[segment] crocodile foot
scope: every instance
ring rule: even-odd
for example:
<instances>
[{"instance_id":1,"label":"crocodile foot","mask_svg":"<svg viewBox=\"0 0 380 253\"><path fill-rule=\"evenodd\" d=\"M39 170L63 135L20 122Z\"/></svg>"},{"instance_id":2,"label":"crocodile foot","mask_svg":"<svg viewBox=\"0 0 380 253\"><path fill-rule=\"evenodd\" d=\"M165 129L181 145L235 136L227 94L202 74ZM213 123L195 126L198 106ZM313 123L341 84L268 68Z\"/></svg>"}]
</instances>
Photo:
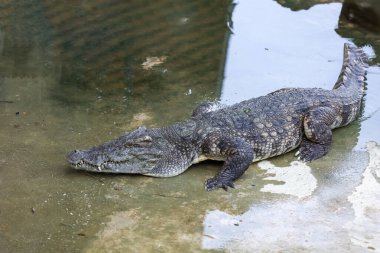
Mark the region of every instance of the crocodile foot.
<instances>
[{"instance_id":1,"label":"crocodile foot","mask_svg":"<svg viewBox=\"0 0 380 253\"><path fill-rule=\"evenodd\" d=\"M296 153L295 156L297 156L299 160L301 160L307 162L318 159L322 157L329 151L330 145L315 143L310 141L304 138L299 149Z\"/></svg>"},{"instance_id":2,"label":"crocodile foot","mask_svg":"<svg viewBox=\"0 0 380 253\"><path fill-rule=\"evenodd\" d=\"M234 186L233 182L227 179L218 178L214 177L214 178L207 179L205 183L205 189L208 191L215 190L213 189L223 188L226 192L228 189L228 187L234 188Z\"/></svg>"}]
</instances>

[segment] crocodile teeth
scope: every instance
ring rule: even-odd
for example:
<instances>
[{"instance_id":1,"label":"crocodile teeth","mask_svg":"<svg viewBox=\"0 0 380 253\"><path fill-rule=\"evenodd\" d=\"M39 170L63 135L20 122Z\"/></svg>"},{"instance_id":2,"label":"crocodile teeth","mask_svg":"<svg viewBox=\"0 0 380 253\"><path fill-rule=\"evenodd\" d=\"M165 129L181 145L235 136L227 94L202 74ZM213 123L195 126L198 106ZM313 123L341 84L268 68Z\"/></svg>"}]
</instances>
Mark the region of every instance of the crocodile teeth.
<instances>
[{"instance_id":1,"label":"crocodile teeth","mask_svg":"<svg viewBox=\"0 0 380 253\"><path fill-rule=\"evenodd\" d=\"M101 167L99 166L97 167L98 171L101 171Z\"/></svg>"}]
</instances>

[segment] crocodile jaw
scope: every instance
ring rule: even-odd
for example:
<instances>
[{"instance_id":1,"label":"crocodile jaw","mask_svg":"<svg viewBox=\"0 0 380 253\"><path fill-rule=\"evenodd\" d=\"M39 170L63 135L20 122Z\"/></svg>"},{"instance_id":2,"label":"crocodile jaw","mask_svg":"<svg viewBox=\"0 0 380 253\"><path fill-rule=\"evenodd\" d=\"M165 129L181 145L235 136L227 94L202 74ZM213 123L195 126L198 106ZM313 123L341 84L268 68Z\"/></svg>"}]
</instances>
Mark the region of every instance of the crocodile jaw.
<instances>
[{"instance_id":1,"label":"crocodile jaw","mask_svg":"<svg viewBox=\"0 0 380 253\"><path fill-rule=\"evenodd\" d=\"M185 122L182 124L178 124L170 128L155 128L149 129L141 127L129 133L127 133L114 140L94 147L86 150L75 150L68 154L67 160L70 166L75 169L96 172L115 173L136 174L140 174L158 177L170 177L180 174L190 166L193 155L195 149L189 144L185 140L184 136L177 134L190 133L192 129L187 127L189 123Z\"/></svg>"}]
</instances>

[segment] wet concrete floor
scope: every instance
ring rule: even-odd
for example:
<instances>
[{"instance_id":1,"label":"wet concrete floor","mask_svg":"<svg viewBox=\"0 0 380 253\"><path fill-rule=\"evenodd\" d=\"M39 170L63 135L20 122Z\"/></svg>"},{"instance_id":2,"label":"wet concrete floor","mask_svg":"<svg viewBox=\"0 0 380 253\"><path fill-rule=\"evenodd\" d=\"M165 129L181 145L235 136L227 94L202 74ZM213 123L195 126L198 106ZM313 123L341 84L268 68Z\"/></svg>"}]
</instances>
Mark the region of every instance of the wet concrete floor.
<instances>
[{"instance_id":1,"label":"wet concrete floor","mask_svg":"<svg viewBox=\"0 0 380 253\"><path fill-rule=\"evenodd\" d=\"M342 2L326 1L268 1L240 1L235 3L226 1L71 1L0 1L0 252L380 252L380 130L379 95L380 69L376 53L380 47L378 33L341 19ZM111 139L142 124L151 127L163 126L189 117L193 108L203 100L219 100L226 105L262 95L282 87L319 87L329 89L333 86L341 68L343 45L347 41L363 46L371 58L362 116L350 126L335 131L332 151L322 159L309 163L296 162L293 152L251 165L233 190L206 192L203 188L204 179L214 176L222 164L218 162L206 162L196 165L178 177L159 179L140 176L93 174L74 171L67 166L65 156L71 149L88 147Z\"/></svg>"}]
</instances>

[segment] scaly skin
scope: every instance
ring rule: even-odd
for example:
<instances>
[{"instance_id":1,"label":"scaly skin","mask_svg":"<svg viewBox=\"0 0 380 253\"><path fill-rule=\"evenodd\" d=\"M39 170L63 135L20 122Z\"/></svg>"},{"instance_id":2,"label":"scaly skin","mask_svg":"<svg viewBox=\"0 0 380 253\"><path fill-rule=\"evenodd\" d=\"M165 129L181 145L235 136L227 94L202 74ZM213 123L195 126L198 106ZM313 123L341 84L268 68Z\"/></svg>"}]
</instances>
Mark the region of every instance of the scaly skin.
<instances>
[{"instance_id":1,"label":"scaly skin","mask_svg":"<svg viewBox=\"0 0 380 253\"><path fill-rule=\"evenodd\" d=\"M148 129L141 127L114 140L87 150L75 150L68 155L68 161L73 168L96 172L140 174L157 177L170 177L180 174L193 164L208 159L225 161L221 170L215 177L207 180L205 186L207 190L233 187L233 181L240 177L252 162L283 154L299 147L297 154L300 160L309 161L317 159L325 155L330 150L332 139L332 129L346 125L352 122L358 115L363 94L365 71L367 64L367 57L363 51L349 44L344 45L344 60L342 70L333 90L292 88L278 90L265 96L247 100L229 107L222 108L210 102L204 103L194 110L193 115L190 119L166 127Z\"/></svg>"}]
</instances>

